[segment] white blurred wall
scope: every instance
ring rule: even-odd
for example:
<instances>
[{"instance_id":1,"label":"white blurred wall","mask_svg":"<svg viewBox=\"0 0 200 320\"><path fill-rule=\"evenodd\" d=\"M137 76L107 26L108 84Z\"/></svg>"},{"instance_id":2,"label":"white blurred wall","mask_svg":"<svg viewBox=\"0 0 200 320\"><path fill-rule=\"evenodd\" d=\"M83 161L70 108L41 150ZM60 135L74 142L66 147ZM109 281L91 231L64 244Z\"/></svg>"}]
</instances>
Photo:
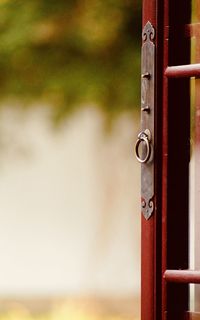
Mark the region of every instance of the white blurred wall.
<instances>
[{"instance_id":1,"label":"white blurred wall","mask_svg":"<svg viewBox=\"0 0 200 320\"><path fill-rule=\"evenodd\" d=\"M117 295L138 294L140 285L140 211L139 207L140 169L134 157L133 147L140 120L127 114L117 120L111 133L106 135L104 129L103 115L96 108L86 108L70 117L57 131L53 130L49 121L47 109L38 107L22 113L13 108L8 108L0 113L0 295L48 295L76 294Z\"/></svg>"}]
</instances>

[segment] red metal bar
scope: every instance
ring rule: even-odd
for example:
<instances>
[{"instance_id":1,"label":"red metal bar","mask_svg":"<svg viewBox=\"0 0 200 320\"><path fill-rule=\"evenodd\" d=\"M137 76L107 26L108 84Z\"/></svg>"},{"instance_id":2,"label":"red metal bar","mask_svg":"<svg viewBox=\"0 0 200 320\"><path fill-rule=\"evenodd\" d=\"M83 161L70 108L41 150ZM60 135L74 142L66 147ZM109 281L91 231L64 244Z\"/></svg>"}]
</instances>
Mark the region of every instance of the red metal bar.
<instances>
[{"instance_id":1,"label":"red metal bar","mask_svg":"<svg viewBox=\"0 0 200 320\"><path fill-rule=\"evenodd\" d=\"M184 283L200 283L200 271L188 270L166 270L163 276L163 277L167 282Z\"/></svg>"},{"instance_id":2,"label":"red metal bar","mask_svg":"<svg viewBox=\"0 0 200 320\"><path fill-rule=\"evenodd\" d=\"M187 312L183 312L181 316L181 319L184 320L200 320L200 313L196 312L185 311ZM164 316L164 319L162 320L166 320L170 317L168 317L168 313L166 312Z\"/></svg>"},{"instance_id":3,"label":"red metal bar","mask_svg":"<svg viewBox=\"0 0 200 320\"><path fill-rule=\"evenodd\" d=\"M199 216L200 208L199 194L200 186L200 79L195 79L195 100L193 108L194 108L194 126L193 130L194 130L193 134L194 142L193 152L194 166L194 210L194 236L195 234L194 241L194 259L195 263L194 268L196 269L200 269L200 258L199 254L200 246L200 234L199 230L200 220L200 214ZM196 37L194 49L195 49L194 59L195 59L194 63L200 63L200 34ZM195 309L199 311L200 309L200 285L194 287L195 292L194 301L195 305ZM200 21L200 0L195 1L195 9L194 7L196 18Z\"/></svg>"},{"instance_id":4,"label":"red metal bar","mask_svg":"<svg viewBox=\"0 0 200 320\"><path fill-rule=\"evenodd\" d=\"M153 217L148 221L142 216L142 230L141 259L141 319L144 320L146 319L153 320L155 319L155 311L154 307L155 303L154 301L155 297L154 293L155 287L154 268L155 270L155 252L154 248L155 240L154 241L155 235L155 217ZM142 23L143 27L149 20L154 27L156 27L156 0L148 1L150 0L143 0L143 12Z\"/></svg>"},{"instance_id":5,"label":"red metal bar","mask_svg":"<svg viewBox=\"0 0 200 320\"><path fill-rule=\"evenodd\" d=\"M164 76L164 71L163 74L163 84L162 82L163 90L163 95L162 108L163 116L162 145L163 143L162 166L163 170L162 171L162 275L167 267L167 192L168 188L167 187L168 181L167 176L168 178L168 133L167 135L168 129L168 78ZM164 30L163 45L163 70L165 70L168 65L169 57L169 52L168 48L169 42L169 35L168 31L169 21L169 2L170 1L166 0L164 8L164 25L163 32ZM167 307L167 290L166 283L162 276L162 320L167 319L166 313Z\"/></svg>"},{"instance_id":6,"label":"red metal bar","mask_svg":"<svg viewBox=\"0 0 200 320\"><path fill-rule=\"evenodd\" d=\"M184 30L184 26L190 23L190 1L184 1L180 11L180 2L172 0L165 0L164 21L164 37L163 42L164 46L163 91L163 152L162 203L162 269L163 273L169 269L188 269L188 172L189 150L188 143L190 130L189 126L190 122L190 110L189 79L185 78L177 80L166 76L165 72L169 66L173 66L186 65L190 63L190 39L180 30ZM163 279L162 290L162 320L184 320L183 313L188 310L188 284L169 283ZM174 137L179 135L178 141L182 142L177 146ZM177 241L177 230L179 230L179 236L183 241Z\"/></svg>"},{"instance_id":7,"label":"red metal bar","mask_svg":"<svg viewBox=\"0 0 200 320\"><path fill-rule=\"evenodd\" d=\"M167 67L165 71L165 76L167 76L169 78L183 78L196 77L200 77L200 63L195 64L183 65L173 66Z\"/></svg>"},{"instance_id":8,"label":"red metal bar","mask_svg":"<svg viewBox=\"0 0 200 320\"><path fill-rule=\"evenodd\" d=\"M154 186L155 194L154 198L155 204L155 209L152 217L146 221L142 214L142 246L141 248L142 254L141 275L142 273L141 282L141 320L161 320L161 283L162 279L161 264L161 181L162 169L161 171L162 155L162 108L159 107L162 105L162 86L160 86L159 90L155 90L155 148L156 152L155 159L155 169ZM149 20L156 31L155 43L156 49L156 55L155 60L156 70L163 70L162 64L163 58L162 52L163 38L162 26L163 24L163 0L143 0L143 27ZM162 73L155 71L155 85L158 83L162 84Z\"/></svg>"},{"instance_id":9,"label":"red metal bar","mask_svg":"<svg viewBox=\"0 0 200 320\"><path fill-rule=\"evenodd\" d=\"M193 24L189 24L185 25L185 36L188 37L194 37L199 38L200 34L200 23L191 23Z\"/></svg>"},{"instance_id":10,"label":"red metal bar","mask_svg":"<svg viewBox=\"0 0 200 320\"><path fill-rule=\"evenodd\" d=\"M200 23L198 22L196 23L191 23L183 25L179 25L179 31L185 36L183 37L189 38L196 37L197 39L200 35ZM166 25L166 27L165 28L167 33L166 33L168 38L169 38L173 37L174 33L175 35L177 31L177 26L175 27L171 27L173 26ZM196 10L195 12L197 12Z\"/></svg>"},{"instance_id":11,"label":"red metal bar","mask_svg":"<svg viewBox=\"0 0 200 320\"><path fill-rule=\"evenodd\" d=\"M189 312L189 311L185 313L185 317L184 320L200 320L200 313L196 312Z\"/></svg>"}]
</instances>

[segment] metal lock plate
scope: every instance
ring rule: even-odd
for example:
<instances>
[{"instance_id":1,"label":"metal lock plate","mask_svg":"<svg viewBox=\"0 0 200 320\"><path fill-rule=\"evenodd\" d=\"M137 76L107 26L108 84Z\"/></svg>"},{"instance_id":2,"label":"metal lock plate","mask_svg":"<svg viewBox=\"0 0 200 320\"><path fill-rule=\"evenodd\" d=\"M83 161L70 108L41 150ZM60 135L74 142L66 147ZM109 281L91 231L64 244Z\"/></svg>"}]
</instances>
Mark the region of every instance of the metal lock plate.
<instances>
[{"instance_id":1,"label":"metal lock plate","mask_svg":"<svg viewBox=\"0 0 200 320\"><path fill-rule=\"evenodd\" d=\"M140 143L144 145L144 141L150 145L150 153L148 159L148 161L144 162L140 161L141 163L141 209L144 216L147 220L152 216L154 209L154 163L153 159L154 147L154 106L155 94L154 90L155 84L155 45L153 41L155 38L155 30L151 23L148 21L143 29L142 36L143 41L142 50L141 80L141 130L142 128L141 134L147 134L147 141L143 135L143 142ZM144 154L149 150L143 146L143 152L142 150L143 158L141 159L146 159ZM150 136L148 136L147 131L148 131Z\"/></svg>"}]
</instances>

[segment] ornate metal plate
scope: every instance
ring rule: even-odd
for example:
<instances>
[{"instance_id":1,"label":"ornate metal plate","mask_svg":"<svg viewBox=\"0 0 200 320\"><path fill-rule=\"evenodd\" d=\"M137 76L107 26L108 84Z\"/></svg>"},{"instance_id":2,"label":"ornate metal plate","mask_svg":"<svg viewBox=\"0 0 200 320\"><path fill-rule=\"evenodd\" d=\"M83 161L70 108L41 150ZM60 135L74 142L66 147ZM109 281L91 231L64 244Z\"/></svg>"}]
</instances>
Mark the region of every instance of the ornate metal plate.
<instances>
[{"instance_id":1,"label":"ornate metal plate","mask_svg":"<svg viewBox=\"0 0 200 320\"><path fill-rule=\"evenodd\" d=\"M141 82L141 123L142 133L146 133L147 131L150 133L149 140L151 151L150 149L151 154L150 155L147 162L141 164L141 206L142 212L144 216L147 220L152 216L154 209L154 163L153 159L154 139L154 103L155 95L154 90L155 78L155 46L154 42L155 36L155 30L149 20L143 28L142 37L143 40L142 51ZM142 150L143 158L145 158L145 153L147 148L143 146Z\"/></svg>"}]
</instances>

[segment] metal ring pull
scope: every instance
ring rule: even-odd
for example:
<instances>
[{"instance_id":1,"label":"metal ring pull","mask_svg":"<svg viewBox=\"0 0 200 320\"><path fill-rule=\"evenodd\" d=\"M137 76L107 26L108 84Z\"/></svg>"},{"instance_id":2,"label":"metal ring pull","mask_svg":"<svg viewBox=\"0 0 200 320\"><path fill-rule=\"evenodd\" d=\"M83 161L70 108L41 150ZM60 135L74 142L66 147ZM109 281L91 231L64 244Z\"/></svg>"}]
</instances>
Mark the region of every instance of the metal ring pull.
<instances>
[{"instance_id":1,"label":"metal ring pull","mask_svg":"<svg viewBox=\"0 0 200 320\"><path fill-rule=\"evenodd\" d=\"M150 132L147 128L146 130L139 133L138 138L136 142L135 148L135 152L137 160L141 163L146 163L149 159L151 155L151 145L150 147L151 136ZM139 153L139 147L142 142L144 142L146 146L146 155L143 160L142 158L141 160Z\"/></svg>"}]
</instances>

